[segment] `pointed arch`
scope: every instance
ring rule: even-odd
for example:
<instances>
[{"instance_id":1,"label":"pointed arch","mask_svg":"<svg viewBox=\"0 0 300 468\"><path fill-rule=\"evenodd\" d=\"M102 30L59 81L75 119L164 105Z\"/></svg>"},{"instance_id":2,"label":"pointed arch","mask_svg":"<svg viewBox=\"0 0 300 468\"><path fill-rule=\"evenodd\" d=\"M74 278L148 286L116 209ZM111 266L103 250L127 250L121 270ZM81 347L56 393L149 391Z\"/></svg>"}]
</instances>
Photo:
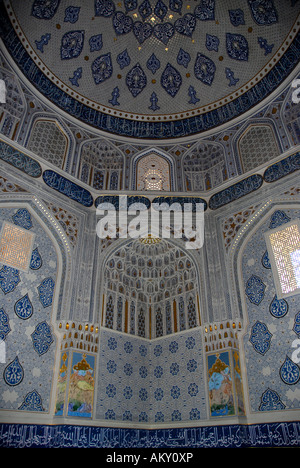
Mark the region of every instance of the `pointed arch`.
<instances>
[{"instance_id":1,"label":"pointed arch","mask_svg":"<svg viewBox=\"0 0 300 468\"><path fill-rule=\"evenodd\" d=\"M132 176L131 184L131 188L135 190L145 190L172 191L176 189L175 185L175 164L172 157L156 149L152 148L139 154L133 159L131 172Z\"/></svg>"},{"instance_id":2,"label":"pointed arch","mask_svg":"<svg viewBox=\"0 0 300 468\"><path fill-rule=\"evenodd\" d=\"M27 136L25 144L27 148L43 159L57 167L67 171L71 163L70 158L73 147L73 138L61 120L51 114L36 114L30 125L30 132Z\"/></svg>"}]
</instances>

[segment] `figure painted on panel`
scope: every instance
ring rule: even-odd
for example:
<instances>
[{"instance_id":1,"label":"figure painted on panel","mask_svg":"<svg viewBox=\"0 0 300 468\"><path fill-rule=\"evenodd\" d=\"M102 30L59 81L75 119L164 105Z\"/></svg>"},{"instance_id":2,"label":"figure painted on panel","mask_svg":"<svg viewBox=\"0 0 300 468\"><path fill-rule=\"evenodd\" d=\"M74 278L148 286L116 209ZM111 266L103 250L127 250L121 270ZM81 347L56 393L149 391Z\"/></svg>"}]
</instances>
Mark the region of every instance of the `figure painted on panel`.
<instances>
[{"instance_id":1,"label":"figure painted on panel","mask_svg":"<svg viewBox=\"0 0 300 468\"><path fill-rule=\"evenodd\" d=\"M91 417L92 413L94 386L94 380L93 376L94 370L94 356L73 352L73 364L72 373L70 379L69 388L68 411L68 416Z\"/></svg>"},{"instance_id":2,"label":"figure painted on panel","mask_svg":"<svg viewBox=\"0 0 300 468\"><path fill-rule=\"evenodd\" d=\"M211 416L217 416L232 415L235 413L234 406L234 399L233 394L232 381L230 373L229 354L228 352L222 353L208 356L209 392Z\"/></svg>"}]
</instances>

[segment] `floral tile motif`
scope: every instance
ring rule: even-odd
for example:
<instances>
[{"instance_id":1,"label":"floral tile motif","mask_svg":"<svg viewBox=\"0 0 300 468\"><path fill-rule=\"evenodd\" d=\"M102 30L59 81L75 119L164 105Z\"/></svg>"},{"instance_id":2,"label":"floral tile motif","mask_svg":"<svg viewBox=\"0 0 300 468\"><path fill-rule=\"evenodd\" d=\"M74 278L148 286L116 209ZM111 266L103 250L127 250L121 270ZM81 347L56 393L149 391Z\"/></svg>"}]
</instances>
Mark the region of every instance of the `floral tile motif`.
<instances>
[{"instance_id":1,"label":"floral tile motif","mask_svg":"<svg viewBox=\"0 0 300 468\"><path fill-rule=\"evenodd\" d=\"M200 53L198 53L197 56L194 67L194 71L196 78L203 82L204 84L211 85L214 79L216 68L215 64L214 63L211 59Z\"/></svg>"},{"instance_id":2,"label":"floral tile motif","mask_svg":"<svg viewBox=\"0 0 300 468\"><path fill-rule=\"evenodd\" d=\"M168 8L162 0L158 0L155 6L154 11L155 14L162 22L165 17L168 11Z\"/></svg>"},{"instance_id":3,"label":"floral tile motif","mask_svg":"<svg viewBox=\"0 0 300 468\"><path fill-rule=\"evenodd\" d=\"M190 54L182 49L181 47L180 49L177 56L177 62L178 64L183 66L186 68L187 68L189 63L191 59Z\"/></svg>"},{"instance_id":4,"label":"floral tile motif","mask_svg":"<svg viewBox=\"0 0 300 468\"><path fill-rule=\"evenodd\" d=\"M181 0L169 0L169 8L173 11L177 13L181 14L182 4L183 6L183 1Z\"/></svg>"},{"instance_id":5,"label":"floral tile motif","mask_svg":"<svg viewBox=\"0 0 300 468\"><path fill-rule=\"evenodd\" d=\"M33 3L31 15L39 19L43 19L48 20L52 19L56 12L58 8L60 1L61 0L35 0Z\"/></svg>"},{"instance_id":6,"label":"floral tile motif","mask_svg":"<svg viewBox=\"0 0 300 468\"><path fill-rule=\"evenodd\" d=\"M298 312L295 316L293 330L297 335L300 335L300 312Z\"/></svg>"},{"instance_id":7,"label":"floral tile motif","mask_svg":"<svg viewBox=\"0 0 300 468\"><path fill-rule=\"evenodd\" d=\"M288 310L288 303L283 299L279 299L278 300L277 295L275 295L271 303L269 308L271 315L275 317L275 318L279 318L283 317L287 314Z\"/></svg>"},{"instance_id":8,"label":"floral tile motif","mask_svg":"<svg viewBox=\"0 0 300 468\"><path fill-rule=\"evenodd\" d=\"M158 58L156 57L154 53L153 53L148 60L146 64L148 69L154 74L156 73L156 72L160 67L160 62Z\"/></svg>"},{"instance_id":9,"label":"floral tile motif","mask_svg":"<svg viewBox=\"0 0 300 468\"><path fill-rule=\"evenodd\" d=\"M271 266L268 254L268 251L266 250L261 260L263 267L267 269L271 269Z\"/></svg>"},{"instance_id":10,"label":"floral tile motif","mask_svg":"<svg viewBox=\"0 0 300 468\"><path fill-rule=\"evenodd\" d=\"M131 17L125 15L123 12L119 11L113 16L113 26L116 33L116 34L120 35L129 33L132 30L133 24Z\"/></svg>"},{"instance_id":11,"label":"floral tile motif","mask_svg":"<svg viewBox=\"0 0 300 468\"><path fill-rule=\"evenodd\" d=\"M20 208L13 216L13 223L23 228L28 230L32 228L33 225L32 224L31 216L29 212L26 208Z\"/></svg>"},{"instance_id":12,"label":"floral tile motif","mask_svg":"<svg viewBox=\"0 0 300 468\"><path fill-rule=\"evenodd\" d=\"M141 93L146 86L147 84L147 78L144 72L139 63L137 63L128 73L126 77L126 84L133 97L135 97Z\"/></svg>"},{"instance_id":13,"label":"floral tile motif","mask_svg":"<svg viewBox=\"0 0 300 468\"><path fill-rule=\"evenodd\" d=\"M282 225L290 221L291 220L290 217L288 217L284 211L280 210L276 210L271 217L270 223L269 225L269 229L273 229Z\"/></svg>"},{"instance_id":14,"label":"floral tile motif","mask_svg":"<svg viewBox=\"0 0 300 468\"><path fill-rule=\"evenodd\" d=\"M285 384L289 385L293 385L297 383L299 381L300 377L300 370L297 364L292 361L287 355L286 358L280 369L280 377Z\"/></svg>"},{"instance_id":15,"label":"floral tile motif","mask_svg":"<svg viewBox=\"0 0 300 468\"><path fill-rule=\"evenodd\" d=\"M65 13L64 22L69 22L73 24L78 20L81 7L70 6L66 8Z\"/></svg>"},{"instance_id":16,"label":"floral tile motif","mask_svg":"<svg viewBox=\"0 0 300 468\"><path fill-rule=\"evenodd\" d=\"M42 35L40 40L35 40L35 42L37 49L41 51L43 54L44 50L44 46L47 45L51 38L51 34L49 33L44 34L46 35Z\"/></svg>"},{"instance_id":17,"label":"floral tile motif","mask_svg":"<svg viewBox=\"0 0 300 468\"><path fill-rule=\"evenodd\" d=\"M271 342L272 335L269 331L267 327L264 323L257 321L252 328L251 333L251 335L249 340L250 342L253 346L256 352L257 352L263 355L269 350Z\"/></svg>"},{"instance_id":18,"label":"floral tile motif","mask_svg":"<svg viewBox=\"0 0 300 468\"><path fill-rule=\"evenodd\" d=\"M102 34L98 34L93 36L89 39L90 51L91 52L97 51L102 49L103 45L102 36Z\"/></svg>"},{"instance_id":19,"label":"floral tile motif","mask_svg":"<svg viewBox=\"0 0 300 468\"><path fill-rule=\"evenodd\" d=\"M247 39L242 35L240 34L236 34L226 33L226 47L228 55L230 58L241 61L247 61L248 59L249 50L248 43Z\"/></svg>"},{"instance_id":20,"label":"floral tile motif","mask_svg":"<svg viewBox=\"0 0 300 468\"><path fill-rule=\"evenodd\" d=\"M78 87L79 85L78 81L82 76L82 67L78 67L73 73L73 76L68 78L70 79L69 80L73 85Z\"/></svg>"},{"instance_id":21,"label":"floral tile motif","mask_svg":"<svg viewBox=\"0 0 300 468\"><path fill-rule=\"evenodd\" d=\"M133 32L136 38L140 44L141 44L152 35L153 31L152 25L148 23L143 23L139 21L138 21L134 23L133 28Z\"/></svg>"},{"instance_id":22,"label":"floral tile motif","mask_svg":"<svg viewBox=\"0 0 300 468\"><path fill-rule=\"evenodd\" d=\"M62 38L61 45L61 59L63 60L72 59L78 57L82 51L84 43L84 30L79 30L77 31L71 31L64 34Z\"/></svg>"},{"instance_id":23,"label":"floral tile motif","mask_svg":"<svg viewBox=\"0 0 300 468\"><path fill-rule=\"evenodd\" d=\"M157 24L154 26L153 33L154 36L165 45L167 45L169 41L174 35L175 31L174 26L170 23L163 23L161 24Z\"/></svg>"},{"instance_id":24,"label":"floral tile motif","mask_svg":"<svg viewBox=\"0 0 300 468\"><path fill-rule=\"evenodd\" d=\"M39 287L38 285L39 298L44 308L51 306L52 304L53 297L55 284L54 280L50 277L45 279L44 279L40 285Z\"/></svg>"},{"instance_id":25,"label":"floral tile motif","mask_svg":"<svg viewBox=\"0 0 300 468\"><path fill-rule=\"evenodd\" d=\"M252 275L248 280L246 284L246 287L245 292L250 302L258 306L261 302L263 300L265 288L266 287L262 280L257 276L256 275Z\"/></svg>"},{"instance_id":26,"label":"floral tile motif","mask_svg":"<svg viewBox=\"0 0 300 468\"><path fill-rule=\"evenodd\" d=\"M9 267L4 265L0 271L0 287L4 293L5 294L12 292L16 287L20 281L19 272L17 269Z\"/></svg>"},{"instance_id":27,"label":"floral tile motif","mask_svg":"<svg viewBox=\"0 0 300 468\"><path fill-rule=\"evenodd\" d=\"M243 10L239 9L235 9L237 10L229 10L229 14L230 20L233 26L235 26L244 25L245 23Z\"/></svg>"},{"instance_id":28,"label":"floral tile motif","mask_svg":"<svg viewBox=\"0 0 300 468\"><path fill-rule=\"evenodd\" d=\"M138 9L139 12L143 20L144 20L149 16L151 15L152 11L151 5L149 0L144 0L140 5Z\"/></svg>"},{"instance_id":29,"label":"floral tile motif","mask_svg":"<svg viewBox=\"0 0 300 468\"><path fill-rule=\"evenodd\" d=\"M5 339L7 335L11 330L9 323L9 317L8 315L2 307L0 310L0 340L5 340Z\"/></svg>"},{"instance_id":30,"label":"floral tile motif","mask_svg":"<svg viewBox=\"0 0 300 468\"><path fill-rule=\"evenodd\" d=\"M28 319L32 316L33 312L33 307L31 302L28 296L28 294L26 294L20 299L16 302L14 308L15 308L15 312L18 317L23 320L27 320Z\"/></svg>"},{"instance_id":31,"label":"floral tile motif","mask_svg":"<svg viewBox=\"0 0 300 468\"><path fill-rule=\"evenodd\" d=\"M42 405L42 399L39 393L35 390L33 390L26 395L23 402L19 408L19 410L32 411L45 411Z\"/></svg>"},{"instance_id":32,"label":"floral tile motif","mask_svg":"<svg viewBox=\"0 0 300 468\"><path fill-rule=\"evenodd\" d=\"M115 6L113 1L111 0L95 0L94 9L95 7L95 16L99 16L108 17L112 16L115 10Z\"/></svg>"},{"instance_id":33,"label":"floral tile motif","mask_svg":"<svg viewBox=\"0 0 300 468\"><path fill-rule=\"evenodd\" d=\"M180 18L175 22L175 29L178 33L188 37L192 37L194 31L196 26L196 19L194 15L190 14L187 14Z\"/></svg>"},{"instance_id":34,"label":"floral tile motif","mask_svg":"<svg viewBox=\"0 0 300 468\"><path fill-rule=\"evenodd\" d=\"M199 5L196 6L194 13L197 18L202 21L207 21L216 19L215 18L215 0L201 0Z\"/></svg>"},{"instance_id":35,"label":"floral tile motif","mask_svg":"<svg viewBox=\"0 0 300 468\"><path fill-rule=\"evenodd\" d=\"M218 37L207 33L206 36L206 48L210 51L215 51L217 52L219 47L220 41Z\"/></svg>"},{"instance_id":36,"label":"floral tile motif","mask_svg":"<svg viewBox=\"0 0 300 468\"><path fill-rule=\"evenodd\" d=\"M117 62L122 70L124 68L128 66L130 66L129 65L131 61L130 57L126 48L124 51L120 53L117 57Z\"/></svg>"},{"instance_id":37,"label":"floral tile motif","mask_svg":"<svg viewBox=\"0 0 300 468\"><path fill-rule=\"evenodd\" d=\"M4 371L3 375L5 383L8 385L13 386L19 385L22 381L24 376L24 372L23 368L20 363L17 355L14 360L8 364Z\"/></svg>"},{"instance_id":38,"label":"floral tile motif","mask_svg":"<svg viewBox=\"0 0 300 468\"><path fill-rule=\"evenodd\" d=\"M42 264L42 258L38 250L38 248L35 248L32 252L30 263L30 268L33 270L37 270L41 268Z\"/></svg>"},{"instance_id":39,"label":"floral tile motif","mask_svg":"<svg viewBox=\"0 0 300 468\"><path fill-rule=\"evenodd\" d=\"M168 63L161 77L161 84L162 86L165 90L171 97L175 97L182 83L182 79L180 73L169 63Z\"/></svg>"},{"instance_id":40,"label":"floral tile motif","mask_svg":"<svg viewBox=\"0 0 300 468\"><path fill-rule=\"evenodd\" d=\"M274 5L273 0L247 0L254 20L258 25L270 25L278 21L278 15Z\"/></svg>"},{"instance_id":41,"label":"floral tile motif","mask_svg":"<svg viewBox=\"0 0 300 468\"><path fill-rule=\"evenodd\" d=\"M92 64L92 72L94 80L96 84L99 84L110 78L112 76L113 70L112 62L110 53L107 53L96 58Z\"/></svg>"},{"instance_id":42,"label":"floral tile motif","mask_svg":"<svg viewBox=\"0 0 300 468\"><path fill-rule=\"evenodd\" d=\"M31 335L33 343L33 347L35 350L40 356L46 353L49 349L54 340L53 339L50 326L45 321L40 323L36 326L35 330Z\"/></svg>"},{"instance_id":43,"label":"floral tile motif","mask_svg":"<svg viewBox=\"0 0 300 468\"><path fill-rule=\"evenodd\" d=\"M269 388L262 394L261 399L261 403L259 407L259 411L267 411L282 410L286 407L285 406L282 402L277 392Z\"/></svg>"}]
</instances>

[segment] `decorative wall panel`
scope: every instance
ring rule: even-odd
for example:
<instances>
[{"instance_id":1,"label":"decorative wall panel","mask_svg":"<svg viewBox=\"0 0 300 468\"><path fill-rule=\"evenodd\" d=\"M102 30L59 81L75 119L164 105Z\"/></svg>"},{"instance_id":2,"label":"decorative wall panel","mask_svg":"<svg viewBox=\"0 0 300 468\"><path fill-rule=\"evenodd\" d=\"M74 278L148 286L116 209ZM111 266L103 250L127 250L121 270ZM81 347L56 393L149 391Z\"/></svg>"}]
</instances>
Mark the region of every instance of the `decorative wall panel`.
<instances>
[{"instance_id":1,"label":"decorative wall panel","mask_svg":"<svg viewBox=\"0 0 300 468\"><path fill-rule=\"evenodd\" d=\"M299 210L287 209L274 211L249 239L242 256L242 269L245 288L245 297L249 326L243 340L244 344L250 408L250 412L266 411L270 412L284 409L294 411L299 410L300 402L297 386L292 385L298 381L298 364L291 361L293 351L292 343L297 337L297 327L293 327L297 320L297 314L300 306L299 295L290 296L284 300L277 298L272 268L266 262L262 262L266 254L266 244L264 234L271 233L274 226L285 225L287 221L299 218ZM260 286L257 281L253 293L258 300L254 302L247 293L247 280L254 276L259 278L264 287L264 291L259 291Z\"/></svg>"},{"instance_id":2,"label":"decorative wall panel","mask_svg":"<svg viewBox=\"0 0 300 468\"><path fill-rule=\"evenodd\" d=\"M13 219L22 225L21 231L33 235L33 249L39 251L39 269L34 268L37 266L36 257L33 259L30 251L28 272L3 265L0 271L0 305L2 312L0 319L1 338L5 339L6 355L5 361L0 363L0 374L2 378L0 397L0 405L1 409L12 411L49 412L55 355L56 338L51 324L53 291L47 290L47 301L48 305L45 309L40 301L39 286L43 281L51 276L56 279L58 264L57 254L54 245L36 218L32 216L28 217L29 213L25 208L2 208L0 210L0 220L1 226L6 225ZM19 229L19 225L13 225Z\"/></svg>"},{"instance_id":3,"label":"decorative wall panel","mask_svg":"<svg viewBox=\"0 0 300 468\"><path fill-rule=\"evenodd\" d=\"M150 342L144 339L121 334L102 329L100 336L100 351L98 369L99 373L97 395L97 419L104 420L142 422L152 424L164 422L203 420L207 417L205 386L203 371L203 356L200 331L196 330L187 332Z\"/></svg>"}]
</instances>

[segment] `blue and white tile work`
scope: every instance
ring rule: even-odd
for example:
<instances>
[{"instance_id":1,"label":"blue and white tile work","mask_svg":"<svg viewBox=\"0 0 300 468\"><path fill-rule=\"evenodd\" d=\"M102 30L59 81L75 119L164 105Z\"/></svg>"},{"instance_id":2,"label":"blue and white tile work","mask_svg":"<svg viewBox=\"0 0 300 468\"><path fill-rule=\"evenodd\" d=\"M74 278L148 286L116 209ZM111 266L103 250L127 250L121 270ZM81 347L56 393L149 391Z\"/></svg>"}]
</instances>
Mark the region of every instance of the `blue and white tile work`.
<instances>
[{"instance_id":1,"label":"blue and white tile work","mask_svg":"<svg viewBox=\"0 0 300 468\"><path fill-rule=\"evenodd\" d=\"M98 376L97 411L96 418L103 420L124 421L154 424L178 422L196 422L207 418L202 343L201 333L199 329L152 341L102 329L100 336L100 354Z\"/></svg>"},{"instance_id":2,"label":"blue and white tile work","mask_svg":"<svg viewBox=\"0 0 300 468\"><path fill-rule=\"evenodd\" d=\"M0 306L1 310L0 319L0 337L4 340L5 348L5 357L0 364L1 381L0 386L0 410L40 412L49 412L55 357L56 339L51 322L53 300L57 270L57 255L51 240L37 220L26 208L0 208L0 229L4 221L16 224L35 233L30 265L28 272L17 270L0 263ZM48 287L44 288L46 280ZM23 217L19 216L22 211Z\"/></svg>"},{"instance_id":3,"label":"blue and white tile work","mask_svg":"<svg viewBox=\"0 0 300 468\"><path fill-rule=\"evenodd\" d=\"M227 448L274 447L299 446L300 422L284 422L282 423L256 424L249 426L239 424L229 425L196 427L148 430L144 429L130 429L106 427L63 425L3 424L0 428L0 447L8 448L109 448L113 449L120 448L130 449L135 448L164 448L177 450L187 448Z\"/></svg>"},{"instance_id":4,"label":"blue and white tile work","mask_svg":"<svg viewBox=\"0 0 300 468\"><path fill-rule=\"evenodd\" d=\"M266 245L264 237L264 233L282 224L300 218L300 211L295 209L284 209L274 211L256 231L247 244L242 256L242 266L245 301L249 323L247 331L244 337L244 346L247 374L250 410L252 412L267 412L281 410L296 410L300 408L300 393L299 382L300 368L291 359L293 351L292 342L299 337L296 332L297 314L300 309L300 296L296 295L283 299L277 299L271 265L266 259Z\"/></svg>"},{"instance_id":5,"label":"blue and white tile work","mask_svg":"<svg viewBox=\"0 0 300 468\"><path fill-rule=\"evenodd\" d=\"M111 0L90 2L85 8L71 5L65 0L19 2L6 0L1 11L2 35L5 45L27 78L53 103L82 122L103 131L128 137L162 139L194 135L225 123L247 111L271 93L295 67L299 59L299 38L293 26L299 11L299 3L267 0L240 2L241 8L236 8L236 2L218 2L214 0L194 2L165 2L156 0L121 2ZM158 104L149 105L152 95L156 97ZM240 92L235 93L236 80L239 80ZM277 51L271 61L270 47ZM117 100L109 97L118 92ZM117 107L112 113L110 104ZM230 78L224 82L225 72ZM198 90L198 96L190 96Z\"/></svg>"}]
</instances>

